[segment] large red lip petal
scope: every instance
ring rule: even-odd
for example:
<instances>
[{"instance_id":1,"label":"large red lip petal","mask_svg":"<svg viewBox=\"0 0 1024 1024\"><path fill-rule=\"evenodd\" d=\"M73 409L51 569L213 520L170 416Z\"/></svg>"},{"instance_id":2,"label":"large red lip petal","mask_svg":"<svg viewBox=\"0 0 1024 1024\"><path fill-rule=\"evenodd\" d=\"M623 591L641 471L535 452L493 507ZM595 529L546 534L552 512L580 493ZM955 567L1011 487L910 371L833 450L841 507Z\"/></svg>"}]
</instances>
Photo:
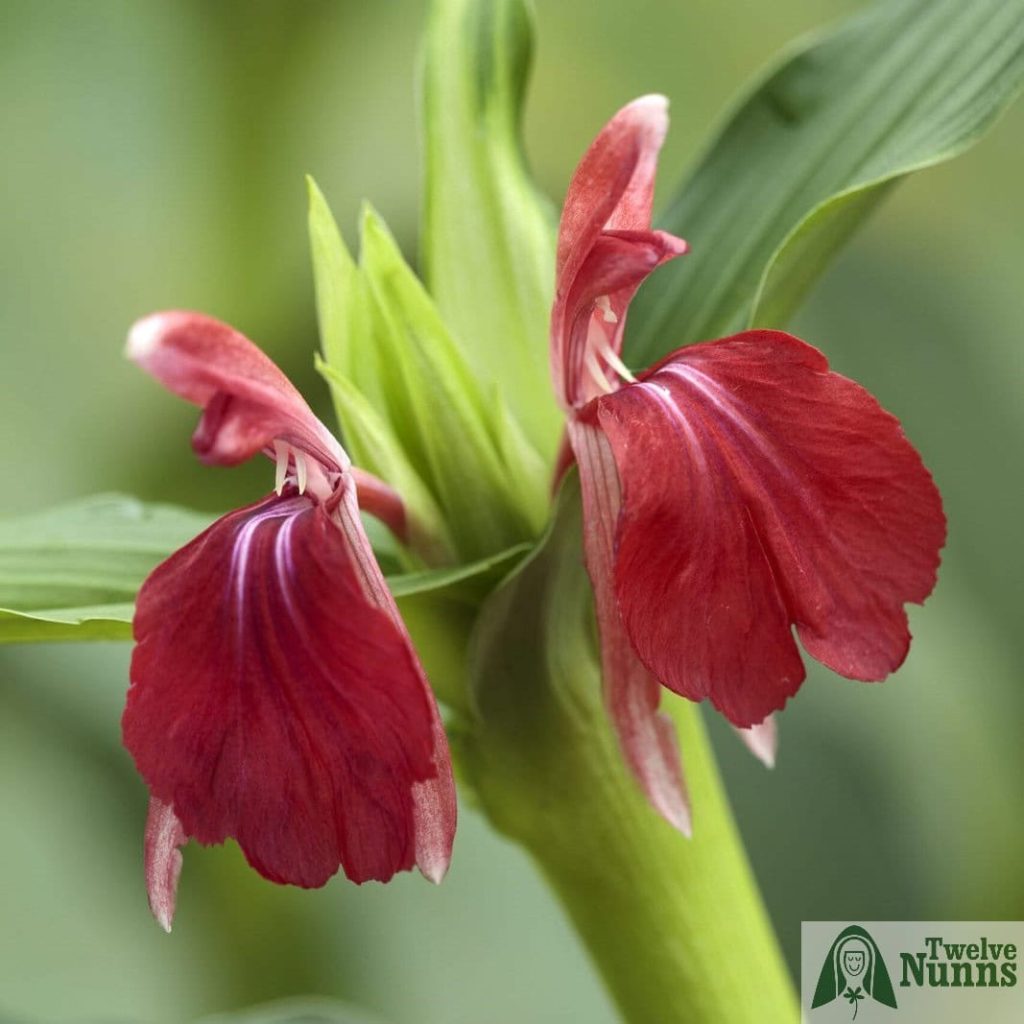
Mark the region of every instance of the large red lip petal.
<instances>
[{"instance_id":1,"label":"large red lip petal","mask_svg":"<svg viewBox=\"0 0 1024 1024\"><path fill-rule=\"evenodd\" d=\"M235 837L251 864L268 879L309 887L320 886L341 867L352 881L385 880L417 861L417 829L428 826L421 790L431 789L448 757L433 701L406 635L392 617L363 593L347 537L322 506L302 497L271 498L227 515L152 572L138 596L130 688L123 723L125 742L156 800L173 808L185 835L209 844ZM443 874L443 865L431 863L430 873Z\"/></svg>"},{"instance_id":2,"label":"large red lip petal","mask_svg":"<svg viewBox=\"0 0 1024 1024\"><path fill-rule=\"evenodd\" d=\"M708 698L738 727L759 722L797 690L805 674L789 626L794 623L807 651L843 676L879 680L901 665L910 643L903 603L923 601L933 587L946 528L939 495L922 462L896 422L862 387L830 371L820 352L780 332L754 331L677 351L636 385L591 403L586 415L596 416L611 445L624 495L616 537L615 591L627 631L641 659L664 684L693 700Z\"/></svg>"}]
</instances>

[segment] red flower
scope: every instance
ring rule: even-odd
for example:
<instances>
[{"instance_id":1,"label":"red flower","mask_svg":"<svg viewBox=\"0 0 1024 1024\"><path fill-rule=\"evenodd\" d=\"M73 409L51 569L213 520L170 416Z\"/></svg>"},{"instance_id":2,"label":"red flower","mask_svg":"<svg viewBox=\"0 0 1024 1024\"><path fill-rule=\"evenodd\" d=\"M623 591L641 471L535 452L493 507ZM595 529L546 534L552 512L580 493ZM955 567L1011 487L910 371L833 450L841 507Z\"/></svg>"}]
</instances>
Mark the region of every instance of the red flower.
<instances>
[{"instance_id":1,"label":"red flower","mask_svg":"<svg viewBox=\"0 0 1024 1024\"><path fill-rule=\"evenodd\" d=\"M822 353L786 333L758 330L679 349L636 378L619 359L627 305L643 278L659 264L686 251L685 242L649 229L657 154L667 127L666 103L662 97L645 97L624 108L603 129L579 165L568 192L560 226L556 296L552 316L552 365L555 388L568 416L568 439L579 468L584 506L586 555L601 632L606 698L627 759L658 811L685 831L689 820L672 731L658 715L659 683L696 702L707 698L738 728L768 723L746 740L767 759L772 751L769 716L796 692L806 675L791 628L793 624L806 651L843 676L879 681L903 663L910 641L904 603L924 601L934 586L946 526L938 490L898 423L862 387L831 371Z\"/></svg>"},{"instance_id":2,"label":"red flower","mask_svg":"<svg viewBox=\"0 0 1024 1024\"><path fill-rule=\"evenodd\" d=\"M434 699L361 524L356 498L400 532L405 526L401 502L385 485L353 469L344 451L274 364L247 339L224 324L196 314L173 312L152 315L136 324L129 337L128 354L167 388L204 409L192 443L201 460L231 466L261 452L277 460L277 493L225 516L154 570L137 596L130 688L123 720L124 740L152 794L145 846L147 884L154 915L169 930L183 843L189 838L212 844L234 837L254 869L275 882L320 887L341 867L352 881L383 880L414 865L436 882L447 870L455 827L455 798L447 745Z\"/></svg>"}]
</instances>

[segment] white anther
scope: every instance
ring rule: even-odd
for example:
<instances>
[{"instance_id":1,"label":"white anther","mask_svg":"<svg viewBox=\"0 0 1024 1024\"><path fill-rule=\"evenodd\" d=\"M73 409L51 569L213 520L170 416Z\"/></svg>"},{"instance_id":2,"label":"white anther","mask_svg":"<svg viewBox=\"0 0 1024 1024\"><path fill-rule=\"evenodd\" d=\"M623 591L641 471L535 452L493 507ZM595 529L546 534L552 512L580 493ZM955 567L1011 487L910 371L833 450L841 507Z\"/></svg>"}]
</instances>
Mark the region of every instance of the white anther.
<instances>
[{"instance_id":1,"label":"white anther","mask_svg":"<svg viewBox=\"0 0 1024 1024\"><path fill-rule=\"evenodd\" d=\"M307 484L308 467L303 454L296 450L293 452L295 462L297 483L299 494L304 494Z\"/></svg>"},{"instance_id":2,"label":"white anther","mask_svg":"<svg viewBox=\"0 0 1024 1024\"><path fill-rule=\"evenodd\" d=\"M608 379L606 374L599 364L593 349L588 349L585 358L585 367L591 378L603 394L611 394L615 389Z\"/></svg>"},{"instance_id":3,"label":"white anther","mask_svg":"<svg viewBox=\"0 0 1024 1024\"><path fill-rule=\"evenodd\" d=\"M614 324L618 323L618 316L612 308L609 295L601 295L595 300L595 305L602 315L604 322Z\"/></svg>"},{"instance_id":4,"label":"white anther","mask_svg":"<svg viewBox=\"0 0 1024 1024\"><path fill-rule=\"evenodd\" d=\"M290 453L290 446L279 440L274 440L273 445L276 459L275 476L275 491L279 496L282 494L288 470Z\"/></svg>"}]
</instances>

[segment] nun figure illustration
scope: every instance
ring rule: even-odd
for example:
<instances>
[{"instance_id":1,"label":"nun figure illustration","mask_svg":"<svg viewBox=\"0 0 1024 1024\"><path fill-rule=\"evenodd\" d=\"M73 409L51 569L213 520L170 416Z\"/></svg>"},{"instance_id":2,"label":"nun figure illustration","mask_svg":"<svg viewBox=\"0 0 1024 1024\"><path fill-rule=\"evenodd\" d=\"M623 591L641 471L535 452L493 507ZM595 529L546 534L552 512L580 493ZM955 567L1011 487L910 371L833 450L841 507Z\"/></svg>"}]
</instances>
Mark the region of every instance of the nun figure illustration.
<instances>
[{"instance_id":1,"label":"nun figure illustration","mask_svg":"<svg viewBox=\"0 0 1024 1024\"><path fill-rule=\"evenodd\" d=\"M841 932L834 942L822 967L812 1003L812 1010L842 997L849 1002L853 1010L852 1020L856 1020L860 1003L868 998L895 1009L897 1005L888 971L876 944L866 930L853 924Z\"/></svg>"}]
</instances>

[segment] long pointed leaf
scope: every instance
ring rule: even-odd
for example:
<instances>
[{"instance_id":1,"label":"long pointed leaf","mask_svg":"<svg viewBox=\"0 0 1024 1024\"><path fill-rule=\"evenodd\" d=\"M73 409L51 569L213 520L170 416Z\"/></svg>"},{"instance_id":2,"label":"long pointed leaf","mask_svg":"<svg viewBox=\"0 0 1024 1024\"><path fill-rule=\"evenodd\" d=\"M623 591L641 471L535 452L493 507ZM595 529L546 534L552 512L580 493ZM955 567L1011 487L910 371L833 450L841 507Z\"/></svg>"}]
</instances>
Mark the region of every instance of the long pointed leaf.
<instances>
[{"instance_id":1,"label":"long pointed leaf","mask_svg":"<svg viewBox=\"0 0 1024 1024\"><path fill-rule=\"evenodd\" d=\"M64 504L40 513L0 520L0 643L130 639L135 595L147 575L156 565L207 527L213 516L165 505L148 505L125 495L99 495ZM522 544L474 563L458 567L388 575L388 582L403 611L422 616L458 613L471 621L475 606L530 547Z\"/></svg>"},{"instance_id":2,"label":"long pointed leaf","mask_svg":"<svg viewBox=\"0 0 1024 1024\"><path fill-rule=\"evenodd\" d=\"M213 517L165 505L147 505L123 495L100 495L65 504L44 512L0 521L0 642L15 642L76 639L111 640L130 638L133 603L138 587L155 565L208 526Z\"/></svg>"},{"instance_id":3,"label":"long pointed leaf","mask_svg":"<svg viewBox=\"0 0 1024 1024\"><path fill-rule=\"evenodd\" d=\"M497 384L533 446L544 456L553 456L562 424L548 380L547 347L548 318L554 281L554 216L537 192L526 169L520 138L521 107L532 51L532 29L529 6L524 0L432 0L424 60L424 103L426 178L423 254L427 285L471 366L485 385Z\"/></svg>"},{"instance_id":4,"label":"long pointed leaf","mask_svg":"<svg viewBox=\"0 0 1024 1024\"><path fill-rule=\"evenodd\" d=\"M692 255L661 272L641 293L631 311L627 354L633 365L647 365L681 344L723 335L750 324L782 326L835 254L895 181L913 171L953 157L975 142L1019 92L1024 75L1024 0L881 0L861 15L797 48L744 99L658 224L690 240Z\"/></svg>"}]
</instances>

